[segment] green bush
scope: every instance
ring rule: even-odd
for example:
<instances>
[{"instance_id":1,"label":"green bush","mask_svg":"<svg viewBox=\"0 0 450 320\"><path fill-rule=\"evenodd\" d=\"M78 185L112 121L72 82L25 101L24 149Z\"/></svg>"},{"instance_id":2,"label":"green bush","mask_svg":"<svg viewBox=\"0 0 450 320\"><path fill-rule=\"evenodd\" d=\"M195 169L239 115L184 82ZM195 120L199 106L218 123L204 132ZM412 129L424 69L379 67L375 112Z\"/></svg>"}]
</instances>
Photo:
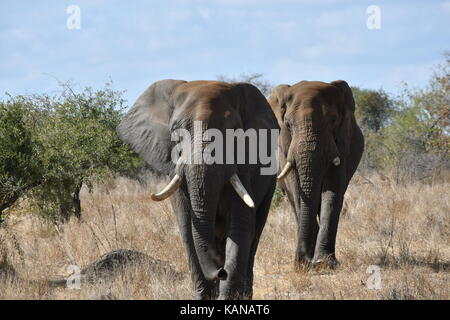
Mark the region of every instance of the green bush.
<instances>
[{"instance_id":1,"label":"green bush","mask_svg":"<svg viewBox=\"0 0 450 320\"><path fill-rule=\"evenodd\" d=\"M378 90L364 89L357 87L352 87L352 90L356 105L355 116L359 124L365 133L371 131L376 132L382 128L390 118L394 109L394 102L384 90L380 89Z\"/></svg>"},{"instance_id":2,"label":"green bush","mask_svg":"<svg viewBox=\"0 0 450 320\"><path fill-rule=\"evenodd\" d=\"M377 108L366 106L367 99L361 99L360 95L354 95L357 102L357 113L365 134L366 146L365 151L360 168L364 170L370 169L387 174L391 174L397 183L403 183L430 178L434 179L442 170L449 170L450 96L450 59L447 53L445 62L436 67L427 87L420 89L411 89L405 86L403 94L399 98L392 100L393 108L386 108L386 104L380 100L379 105L382 110L389 110L386 117L378 116L386 112L366 112ZM381 123L379 119L384 119Z\"/></svg>"},{"instance_id":3,"label":"green bush","mask_svg":"<svg viewBox=\"0 0 450 320\"><path fill-rule=\"evenodd\" d=\"M10 97L5 101L0 102L0 206L0 220L3 211L14 204L24 193L42 183L43 172L42 163L38 153L38 143L36 140L36 113L30 99L22 96L14 98Z\"/></svg>"},{"instance_id":4,"label":"green bush","mask_svg":"<svg viewBox=\"0 0 450 320\"><path fill-rule=\"evenodd\" d=\"M56 96L36 95L22 99L20 115L10 127L21 128L16 130L4 129L10 134L1 139L12 151L6 154L12 163L17 163L16 167L4 168L0 176L2 185L11 181L18 183L33 177L28 189L22 188L24 192L32 188L28 194L34 205L45 216L65 221L72 215L81 216L80 190L84 184L91 190L94 183L102 181L117 174L126 175L133 174L142 164L142 160L120 141L115 130L125 109L125 102L120 91L115 91L109 83L101 90L86 88L80 92L75 92L69 84L63 84L61 94ZM17 103L7 102L3 103L5 114L14 112ZM8 117L1 118L2 128L8 125ZM23 151L14 153L14 147ZM7 171L11 172L8 177L3 173ZM20 131L19 140L14 138ZM37 167L34 171L29 169ZM33 181L39 182L33 185Z\"/></svg>"}]
</instances>

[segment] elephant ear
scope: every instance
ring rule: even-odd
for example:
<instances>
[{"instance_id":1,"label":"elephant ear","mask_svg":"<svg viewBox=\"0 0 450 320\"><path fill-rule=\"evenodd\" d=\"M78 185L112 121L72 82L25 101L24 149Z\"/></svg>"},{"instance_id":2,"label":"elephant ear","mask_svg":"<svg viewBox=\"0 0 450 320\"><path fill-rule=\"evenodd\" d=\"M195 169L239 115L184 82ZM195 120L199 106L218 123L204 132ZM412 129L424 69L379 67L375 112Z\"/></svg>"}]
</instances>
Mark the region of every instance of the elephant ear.
<instances>
[{"instance_id":1,"label":"elephant ear","mask_svg":"<svg viewBox=\"0 0 450 320\"><path fill-rule=\"evenodd\" d=\"M338 103L338 107L342 118L341 122L337 130L336 136L337 144L340 153L346 157L348 156L350 148L350 143L352 135L354 130L355 120L354 116L355 108L355 103L353 95L350 87L346 81L342 80L332 81L331 84L336 87L339 91L337 99Z\"/></svg>"},{"instance_id":2,"label":"elephant ear","mask_svg":"<svg viewBox=\"0 0 450 320\"><path fill-rule=\"evenodd\" d=\"M275 114L279 124L282 126L283 122L284 115L286 111L286 105L287 99L286 90L291 86L284 84L280 85L279 85L272 90L270 97L269 95L268 101L272 109Z\"/></svg>"},{"instance_id":3,"label":"elephant ear","mask_svg":"<svg viewBox=\"0 0 450 320\"><path fill-rule=\"evenodd\" d=\"M170 97L175 88L186 82L179 80L162 80L153 84L148 88L144 92L137 100L129 111L122 119L117 129L120 139L127 144L147 162L152 170L158 173L168 175L172 175L175 166L171 160L171 150L175 144L171 140L171 133L169 129L169 123L174 107L170 101Z\"/></svg>"},{"instance_id":4,"label":"elephant ear","mask_svg":"<svg viewBox=\"0 0 450 320\"><path fill-rule=\"evenodd\" d=\"M286 111L289 98L287 91L291 86L286 84L282 84L275 87L272 91L268 101L276 117L278 122L281 129L280 131L279 144L279 149L286 159L287 158L292 138L291 134L289 130L284 123L284 118Z\"/></svg>"},{"instance_id":5,"label":"elephant ear","mask_svg":"<svg viewBox=\"0 0 450 320\"><path fill-rule=\"evenodd\" d=\"M261 129L267 129L268 138L267 141L267 152L270 152L270 156L276 156L277 152L277 149L271 149L275 146L271 143L272 139L271 133L272 135L271 129L280 129L277 120L273 111L264 95L253 85L246 83L237 83L236 85L239 90L239 110L243 128L243 130L254 129L258 130ZM259 141L258 142L258 149L259 147ZM259 139L259 133L257 138ZM263 164L265 167L267 164Z\"/></svg>"},{"instance_id":6,"label":"elephant ear","mask_svg":"<svg viewBox=\"0 0 450 320\"><path fill-rule=\"evenodd\" d=\"M241 105L244 104L240 109L244 128L246 130L250 128L257 129L279 129L278 123L274 113L267 100L261 92L253 85L246 83L238 83L237 85L241 90L243 96L241 100Z\"/></svg>"}]
</instances>

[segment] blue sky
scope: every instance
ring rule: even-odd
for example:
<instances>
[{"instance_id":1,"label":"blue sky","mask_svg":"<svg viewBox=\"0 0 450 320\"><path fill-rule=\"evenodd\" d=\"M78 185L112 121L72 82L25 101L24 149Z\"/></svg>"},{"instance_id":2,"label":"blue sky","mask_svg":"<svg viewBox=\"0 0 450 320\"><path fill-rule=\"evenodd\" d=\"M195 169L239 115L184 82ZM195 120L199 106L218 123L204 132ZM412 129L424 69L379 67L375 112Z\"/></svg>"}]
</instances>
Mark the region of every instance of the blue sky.
<instances>
[{"instance_id":1,"label":"blue sky","mask_svg":"<svg viewBox=\"0 0 450 320\"><path fill-rule=\"evenodd\" d=\"M113 79L115 88L127 91L125 95L131 105L148 85L160 79L171 78L188 80L215 79L218 75L237 76L242 73L259 72L273 84L294 83L304 79L328 81L343 79L354 85L375 89L382 88L391 93L397 93L402 80L416 87L424 86L429 78L432 66L441 61L443 52L450 49L450 0L409 1L367 0L204 0L126 1L87 0L55 1L27 1L17 0L0 2L0 97L6 92L17 94L53 92L58 88L54 77L63 81L72 80L81 86L101 87L109 79ZM67 17L66 8L74 3L81 9L81 30L69 30L66 25ZM381 8L381 30L369 30L366 25L368 15L365 11L370 4Z\"/></svg>"}]
</instances>

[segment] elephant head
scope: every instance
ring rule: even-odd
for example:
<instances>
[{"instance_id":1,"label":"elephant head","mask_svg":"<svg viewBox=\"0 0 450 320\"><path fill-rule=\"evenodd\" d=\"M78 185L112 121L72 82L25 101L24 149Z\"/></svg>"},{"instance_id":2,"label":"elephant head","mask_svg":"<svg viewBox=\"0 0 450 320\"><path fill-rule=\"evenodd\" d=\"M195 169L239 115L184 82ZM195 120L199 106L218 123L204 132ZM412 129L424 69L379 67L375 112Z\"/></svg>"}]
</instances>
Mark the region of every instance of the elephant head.
<instances>
[{"instance_id":1,"label":"elephant head","mask_svg":"<svg viewBox=\"0 0 450 320\"><path fill-rule=\"evenodd\" d=\"M298 243L296 256L297 262L308 262L321 259L325 256L334 255L334 250L338 216L341 208L343 195L348 182L347 171L349 167L348 161L351 151L351 140L356 125L354 117L355 104L350 87L345 81L340 80L329 83L314 81L302 81L292 86L282 85L276 87L269 98L269 102L276 116L281 128L279 154L283 165L277 178L288 192L289 199L295 211L298 225ZM317 220L318 216L320 220L320 232Z\"/></svg>"},{"instance_id":2,"label":"elephant head","mask_svg":"<svg viewBox=\"0 0 450 320\"><path fill-rule=\"evenodd\" d=\"M205 129L214 129L226 136L225 129L268 128L277 126L273 113L263 95L254 86L242 83L232 84L215 81L198 81L162 80L151 85L139 98L124 118L118 128L119 137L131 146L150 166L152 170L171 179L165 188L160 192L151 196L154 201L164 200L178 191L183 193L189 201L189 213L192 224L192 236L196 254L204 276L208 280L227 279L227 273L216 249L215 236L216 215L222 193L225 187L232 186L235 192L233 201L241 201L254 211L255 203L247 181L251 166L221 163L206 164L194 162L199 153L204 153L206 146L203 142L198 143L195 131L196 121ZM171 140L180 130L190 133L192 146L182 147L178 161L173 161L175 148L179 142ZM225 147L223 153L226 158ZM194 150L192 153L185 150Z\"/></svg>"}]
</instances>

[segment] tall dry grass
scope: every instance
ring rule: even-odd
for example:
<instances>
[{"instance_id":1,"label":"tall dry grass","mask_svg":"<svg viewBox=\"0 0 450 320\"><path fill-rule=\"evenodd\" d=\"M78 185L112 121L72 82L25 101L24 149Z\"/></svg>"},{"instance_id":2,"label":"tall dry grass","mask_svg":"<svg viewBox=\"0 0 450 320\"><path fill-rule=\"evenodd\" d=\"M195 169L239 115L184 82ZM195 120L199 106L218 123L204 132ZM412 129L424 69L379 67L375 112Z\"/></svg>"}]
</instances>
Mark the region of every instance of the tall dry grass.
<instances>
[{"instance_id":1,"label":"tall dry grass","mask_svg":"<svg viewBox=\"0 0 450 320\"><path fill-rule=\"evenodd\" d=\"M92 194L82 190L83 221L79 222L74 219L60 229L35 215L28 214L25 202L17 208L0 230L0 299L190 299L192 295L185 256L175 219L168 204L151 202L149 189L135 182L121 178L115 181L113 186L96 188ZM357 175L348 189L340 223L337 244L337 256L341 263L337 270L306 271L294 272L293 257L295 246L295 221L286 200L271 211L256 258L254 299L449 299L450 227L450 183L397 185L373 175L367 179ZM158 273L138 265L131 267L110 281L93 284L82 284L80 289L50 288L43 282L28 282L20 279L45 280L68 276L67 269L69 265L85 266L103 254L117 248L134 249L166 262L176 270L187 274L184 280L172 278L168 274ZM368 289L367 281L371 275L367 270L370 265L379 265L381 274L381 289Z\"/></svg>"}]
</instances>

